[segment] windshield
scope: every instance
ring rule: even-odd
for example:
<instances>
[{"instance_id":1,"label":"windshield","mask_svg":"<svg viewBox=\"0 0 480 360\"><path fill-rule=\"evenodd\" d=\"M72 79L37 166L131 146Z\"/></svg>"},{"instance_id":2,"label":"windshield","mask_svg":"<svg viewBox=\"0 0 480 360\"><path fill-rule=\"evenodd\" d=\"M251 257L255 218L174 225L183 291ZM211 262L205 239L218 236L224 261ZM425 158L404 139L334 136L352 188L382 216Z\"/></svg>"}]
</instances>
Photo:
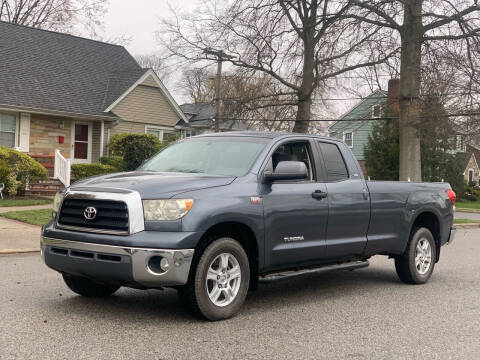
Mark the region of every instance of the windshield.
<instances>
[{"instance_id":1,"label":"windshield","mask_svg":"<svg viewBox=\"0 0 480 360\"><path fill-rule=\"evenodd\" d=\"M252 165L255 159L265 146L269 139L261 138L221 137L205 137L190 139L169 146L153 157L138 169L140 170L162 172L200 173L204 174L230 176L242 176L246 174Z\"/></svg>"}]
</instances>

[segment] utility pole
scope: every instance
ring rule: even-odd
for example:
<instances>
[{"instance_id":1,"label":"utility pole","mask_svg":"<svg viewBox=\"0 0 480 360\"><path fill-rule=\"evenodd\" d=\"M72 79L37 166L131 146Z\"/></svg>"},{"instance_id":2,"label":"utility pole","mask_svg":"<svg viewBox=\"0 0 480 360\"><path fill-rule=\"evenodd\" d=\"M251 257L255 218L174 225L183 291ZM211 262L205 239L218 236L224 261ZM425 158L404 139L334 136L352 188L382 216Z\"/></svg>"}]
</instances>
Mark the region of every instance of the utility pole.
<instances>
[{"instance_id":1,"label":"utility pole","mask_svg":"<svg viewBox=\"0 0 480 360\"><path fill-rule=\"evenodd\" d=\"M232 59L235 57L225 53L223 50L216 50L208 48L203 51L207 56L212 55L216 57L217 63L217 69L215 91L215 103L216 107L215 122L214 126L215 132L220 132L220 124L222 116L222 107L221 88L221 84L222 62L226 59Z\"/></svg>"}]
</instances>

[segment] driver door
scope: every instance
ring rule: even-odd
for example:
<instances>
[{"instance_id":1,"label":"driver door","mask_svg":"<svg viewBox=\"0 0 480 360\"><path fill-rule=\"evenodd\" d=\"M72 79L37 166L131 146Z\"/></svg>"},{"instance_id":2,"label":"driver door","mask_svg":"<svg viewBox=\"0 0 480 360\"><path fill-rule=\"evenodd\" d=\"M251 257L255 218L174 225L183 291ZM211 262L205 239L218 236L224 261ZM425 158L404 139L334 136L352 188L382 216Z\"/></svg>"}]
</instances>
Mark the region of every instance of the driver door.
<instances>
[{"instance_id":1,"label":"driver door","mask_svg":"<svg viewBox=\"0 0 480 360\"><path fill-rule=\"evenodd\" d=\"M278 268L316 262L326 256L326 230L328 214L328 199L312 195L315 193L326 192L326 185L317 181L317 177L312 149L312 142L308 139L283 142L272 153L265 168L267 170L273 171L280 161L303 161L308 168L308 179L304 180L275 181L263 184L263 196L266 243L265 253L266 257L266 266L270 268Z\"/></svg>"}]
</instances>

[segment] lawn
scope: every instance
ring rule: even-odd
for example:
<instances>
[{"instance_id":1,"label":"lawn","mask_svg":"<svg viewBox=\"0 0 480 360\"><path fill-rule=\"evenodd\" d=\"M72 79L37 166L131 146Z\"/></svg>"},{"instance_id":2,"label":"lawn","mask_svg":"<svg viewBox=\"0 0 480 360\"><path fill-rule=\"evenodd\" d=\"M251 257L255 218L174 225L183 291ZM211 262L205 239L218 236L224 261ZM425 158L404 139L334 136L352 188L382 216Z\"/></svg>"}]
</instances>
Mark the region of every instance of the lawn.
<instances>
[{"instance_id":1,"label":"lawn","mask_svg":"<svg viewBox=\"0 0 480 360\"><path fill-rule=\"evenodd\" d=\"M454 219L454 224L458 224L473 223L480 223L480 220L473 220L469 219L457 218L458 219Z\"/></svg>"},{"instance_id":2,"label":"lawn","mask_svg":"<svg viewBox=\"0 0 480 360\"><path fill-rule=\"evenodd\" d=\"M12 211L1 213L0 216L1 216L35 225L42 225L46 223L51 219L52 215L52 209L38 209L36 210Z\"/></svg>"},{"instance_id":3,"label":"lawn","mask_svg":"<svg viewBox=\"0 0 480 360\"><path fill-rule=\"evenodd\" d=\"M52 203L52 200L46 199L9 199L7 198L3 200L0 199L0 207L5 207L24 206L43 205Z\"/></svg>"}]
</instances>

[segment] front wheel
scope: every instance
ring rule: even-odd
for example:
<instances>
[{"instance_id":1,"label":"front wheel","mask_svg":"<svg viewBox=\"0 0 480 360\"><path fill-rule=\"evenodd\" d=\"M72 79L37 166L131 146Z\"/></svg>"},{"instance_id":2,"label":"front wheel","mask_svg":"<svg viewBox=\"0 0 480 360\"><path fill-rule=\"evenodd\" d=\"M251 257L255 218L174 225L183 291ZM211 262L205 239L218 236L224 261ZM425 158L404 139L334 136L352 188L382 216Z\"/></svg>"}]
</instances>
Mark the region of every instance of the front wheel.
<instances>
[{"instance_id":1,"label":"front wheel","mask_svg":"<svg viewBox=\"0 0 480 360\"><path fill-rule=\"evenodd\" d=\"M96 283L91 280L87 278L69 275L63 274L64 281L69 288L69 289L78 294L87 297L106 297L111 295L117 291L121 287L114 285L106 284L102 284Z\"/></svg>"},{"instance_id":2,"label":"front wheel","mask_svg":"<svg viewBox=\"0 0 480 360\"><path fill-rule=\"evenodd\" d=\"M426 228L417 228L412 234L407 248L404 254L396 258L395 259L395 265L398 276L404 282L410 284L422 284L427 282L431 276L434 269L436 256L436 245L432 233Z\"/></svg>"},{"instance_id":3,"label":"front wheel","mask_svg":"<svg viewBox=\"0 0 480 360\"><path fill-rule=\"evenodd\" d=\"M244 248L235 240L230 238L220 238L209 245L204 251L198 260L194 262L194 266L191 270L188 284L178 289L181 299L194 313L212 321L226 319L236 314L242 306L248 292L250 275L249 260Z\"/></svg>"}]
</instances>

